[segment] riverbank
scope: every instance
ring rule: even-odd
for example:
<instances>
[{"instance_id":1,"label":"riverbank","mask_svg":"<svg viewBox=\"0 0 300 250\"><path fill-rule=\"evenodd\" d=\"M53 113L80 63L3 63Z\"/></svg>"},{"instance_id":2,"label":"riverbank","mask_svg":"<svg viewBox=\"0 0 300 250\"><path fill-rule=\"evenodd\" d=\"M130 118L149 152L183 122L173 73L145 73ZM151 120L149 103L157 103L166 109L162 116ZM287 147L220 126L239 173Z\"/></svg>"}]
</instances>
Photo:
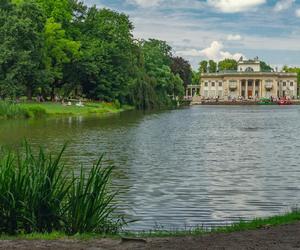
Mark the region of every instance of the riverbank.
<instances>
[{"instance_id":1,"label":"riverbank","mask_svg":"<svg viewBox=\"0 0 300 250\"><path fill-rule=\"evenodd\" d=\"M31 102L14 104L5 102L0 102L0 118L7 119L35 118L38 118L46 116L61 115L87 115L91 114L104 115L108 114L119 113L126 110L131 110L135 108L128 105L121 106L113 103L97 102L87 102L82 106L77 106L73 104L69 106L67 105L63 105L60 103L54 103L50 102L42 103Z\"/></svg>"},{"instance_id":2,"label":"riverbank","mask_svg":"<svg viewBox=\"0 0 300 250\"><path fill-rule=\"evenodd\" d=\"M146 233L138 235L134 234L122 234L115 236L77 235L69 237L59 233L26 235L15 237L8 237L4 236L0 237L0 249L83 249L89 249L93 248L102 249L180 249L260 249L298 249L300 245L299 237L300 233L300 212L293 212L280 216L276 216L265 219L257 219L250 222L242 222L231 226L219 228L209 232L201 228L189 231L181 232L160 232Z\"/></svg>"}]
</instances>

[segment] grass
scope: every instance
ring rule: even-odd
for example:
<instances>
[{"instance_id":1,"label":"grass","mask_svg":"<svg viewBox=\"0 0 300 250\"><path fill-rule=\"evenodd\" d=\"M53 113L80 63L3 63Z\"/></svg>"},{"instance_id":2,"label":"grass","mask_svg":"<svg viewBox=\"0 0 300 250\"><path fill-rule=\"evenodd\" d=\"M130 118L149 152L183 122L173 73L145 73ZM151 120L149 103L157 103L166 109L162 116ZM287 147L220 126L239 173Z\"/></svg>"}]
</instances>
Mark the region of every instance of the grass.
<instances>
[{"instance_id":1,"label":"grass","mask_svg":"<svg viewBox=\"0 0 300 250\"><path fill-rule=\"evenodd\" d=\"M53 115L83 115L96 114L101 115L117 113L127 110L133 109L131 106L125 105L121 107L113 103L97 102L89 102L85 103L83 107L79 107L75 105L69 106L64 106L59 103L53 103L49 102L45 103L40 103L28 102L16 104L2 101L0 104L0 118L12 119L25 118L39 118L44 116Z\"/></svg>"},{"instance_id":2,"label":"grass","mask_svg":"<svg viewBox=\"0 0 300 250\"><path fill-rule=\"evenodd\" d=\"M283 214L265 218L256 218L250 221L242 221L226 226L219 227L215 227L211 229L203 227L197 227L192 229L186 230L155 230L147 232L134 233L130 233L127 235L134 237L173 237L194 236L198 236L205 235L213 233L226 233L239 232L249 230L255 230L267 227L270 227L282 225L289 224L300 221L300 210L296 210Z\"/></svg>"},{"instance_id":3,"label":"grass","mask_svg":"<svg viewBox=\"0 0 300 250\"><path fill-rule=\"evenodd\" d=\"M38 153L34 153L28 144L25 144L23 152L14 153L3 149L0 155L0 234L16 235L21 234L44 233L48 234L57 231L64 233L66 235L72 235L86 233L107 233L114 234L120 230L124 223L123 217L113 214L117 207L114 201L115 193L110 193L110 178L113 168L112 166L102 167L102 156L99 160L91 169L90 174L85 174L82 167L78 178L74 173L68 175L64 165L61 160L65 147L55 156L51 154L46 155L43 149L40 148Z\"/></svg>"},{"instance_id":4,"label":"grass","mask_svg":"<svg viewBox=\"0 0 300 250\"><path fill-rule=\"evenodd\" d=\"M281 215L274 216L266 218L257 218L251 221L247 222L243 221L226 226L222 227L217 227L212 229L208 229L201 227L196 228L188 230L154 230L152 231L135 233L131 232L124 232L116 234L112 234L106 233L105 234L89 233L76 234L71 236L64 234L66 233L59 232L45 233L41 234L37 233L27 234L20 234L16 236L12 236L4 235L0 236L0 240L14 240L18 239L31 240L57 240L61 239L82 240L86 241L87 240L106 238L115 239L119 239L123 237L134 238L150 238L177 237L194 236L194 237L206 235L213 233L228 233L239 232L249 230L255 230L263 228L294 223L300 221L300 211L298 210Z\"/></svg>"}]
</instances>

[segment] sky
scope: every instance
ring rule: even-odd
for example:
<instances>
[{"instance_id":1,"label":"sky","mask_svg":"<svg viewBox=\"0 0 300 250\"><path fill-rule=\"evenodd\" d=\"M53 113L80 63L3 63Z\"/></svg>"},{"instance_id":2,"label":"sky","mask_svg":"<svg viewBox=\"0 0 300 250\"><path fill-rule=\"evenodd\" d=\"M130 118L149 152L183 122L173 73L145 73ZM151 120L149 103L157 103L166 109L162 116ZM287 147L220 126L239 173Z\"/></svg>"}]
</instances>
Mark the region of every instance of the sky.
<instances>
[{"instance_id":1,"label":"sky","mask_svg":"<svg viewBox=\"0 0 300 250\"><path fill-rule=\"evenodd\" d=\"M246 58L253 58L257 56L262 60L273 66L282 67L283 65L300 66L300 0L83 0L88 6L95 5L100 8L104 7L125 13L129 16L135 27L133 34L137 38L144 39L153 38L167 41L173 48L173 53L189 60L193 67L197 69L199 61L211 59L217 61L227 58L238 59L242 56Z\"/></svg>"}]
</instances>

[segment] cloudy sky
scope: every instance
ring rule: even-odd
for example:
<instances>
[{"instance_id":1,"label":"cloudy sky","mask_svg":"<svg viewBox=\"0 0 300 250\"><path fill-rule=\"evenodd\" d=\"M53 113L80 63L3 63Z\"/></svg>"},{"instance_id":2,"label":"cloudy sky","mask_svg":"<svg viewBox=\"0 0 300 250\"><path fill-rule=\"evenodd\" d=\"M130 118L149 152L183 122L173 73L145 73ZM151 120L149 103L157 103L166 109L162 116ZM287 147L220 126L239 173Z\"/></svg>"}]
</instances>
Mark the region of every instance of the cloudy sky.
<instances>
[{"instance_id":1,"label":"cloudy sky","mask_svg":"<svg viewBox=\"0 0 300 250\"><path fill-rule=\"evenodd\" d=\"M279 66L285 65L300 66L300 0L84 0L85 4L113 9L128 14L135 26L134 35L138 38L154 38L167 41L174 49L174 53L188 59L195 68L199 61L205 59L220 60L224 58L238 58L242 55L248 58L258 56L269 64Z\"/></svg>"}]
</instances>

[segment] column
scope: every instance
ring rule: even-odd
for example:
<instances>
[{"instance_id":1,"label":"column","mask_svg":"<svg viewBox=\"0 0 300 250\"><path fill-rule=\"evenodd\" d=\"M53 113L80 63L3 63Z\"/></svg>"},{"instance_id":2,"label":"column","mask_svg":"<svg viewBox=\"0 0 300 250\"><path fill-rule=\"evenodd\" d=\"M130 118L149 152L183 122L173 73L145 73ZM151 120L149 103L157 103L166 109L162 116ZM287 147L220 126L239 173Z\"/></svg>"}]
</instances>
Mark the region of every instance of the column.
<instances>
[{"instance_id":1,"label":"column","mask_svg":"<svg viewBox=\"0 0 300 250\"><path fill-rule=\"evenodd\" d=\"M184 96L188 97L188 88L186 88L186 95Z\"/></svg>"},{"instance_id":2,"label":"column","mask_svg":"<svg viewBox=\"0 0 300 250\"><path fill-rule=\"evenodd\" d=\"M248 99L248 78L245 83L245 99Z\"/></svg>"}]
</instances>

